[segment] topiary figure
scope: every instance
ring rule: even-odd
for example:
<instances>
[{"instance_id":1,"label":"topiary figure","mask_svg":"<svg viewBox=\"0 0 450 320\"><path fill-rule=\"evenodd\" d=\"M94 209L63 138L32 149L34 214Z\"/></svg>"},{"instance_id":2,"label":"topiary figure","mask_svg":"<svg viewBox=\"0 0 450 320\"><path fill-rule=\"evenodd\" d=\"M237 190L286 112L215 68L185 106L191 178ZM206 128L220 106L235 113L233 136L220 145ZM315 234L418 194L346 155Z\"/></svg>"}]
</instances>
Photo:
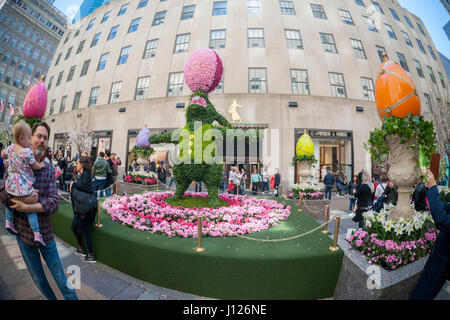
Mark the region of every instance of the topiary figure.
<instances>
[{"instance_id":1,"label":"topiary figure","mask_svg":"<svg viewBox=\"0 0 450 320\"><path fill-rule=\"evenodd\" d=\"M193 181L203 181L207 188L210 207L216 207L220 206L218 194L218 189L222 179L223 163L210 163L201 157L207 148L214 150L216 146L214 141L205 139L205 132L208 136L208 130L213 128L220 129L223 134L226 128L232 129L232 125L220 114L216 110L208 98L208 93L214 91L221 79L223 71L222 61L215 51L208 49L199 49L190 56L186 64L184 71L185 80L188 86L193 92L189 99L190 103L186 110L186 124L183 130L178 130L181 134L177 142L171 141L172 133L168 133L150 136L149 140L150 144L167 143L178 144L180 148L179 161L183 162L174 165L173 174L177 184L175 194L171 200L178 200L183 198L185 192ZM223 127L218 127L211 125L215 120ZM199 143L195 141L200 135L204 141ZM212 152L212 156L216 155Z\"/></svg>"}]
</instances>

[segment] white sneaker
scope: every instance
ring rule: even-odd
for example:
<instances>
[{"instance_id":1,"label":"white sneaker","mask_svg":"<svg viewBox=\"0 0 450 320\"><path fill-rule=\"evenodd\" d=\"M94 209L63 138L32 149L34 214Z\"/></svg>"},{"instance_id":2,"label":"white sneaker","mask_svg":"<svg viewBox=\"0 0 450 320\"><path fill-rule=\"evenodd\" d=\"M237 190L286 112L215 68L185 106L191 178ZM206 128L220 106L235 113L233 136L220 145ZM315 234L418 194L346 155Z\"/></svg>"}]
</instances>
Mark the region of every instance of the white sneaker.
<instances>
[{"instance_id":1,"label":"white sneaker","mask_svg":"<svg viewBox=\"0 0 450 320\"><path fill-rule=\"evenodd\" d=\"M356 215L355 214L354 212L350 212L348 213L351 218L352 218Z\"/></svg>"}]
</instances>

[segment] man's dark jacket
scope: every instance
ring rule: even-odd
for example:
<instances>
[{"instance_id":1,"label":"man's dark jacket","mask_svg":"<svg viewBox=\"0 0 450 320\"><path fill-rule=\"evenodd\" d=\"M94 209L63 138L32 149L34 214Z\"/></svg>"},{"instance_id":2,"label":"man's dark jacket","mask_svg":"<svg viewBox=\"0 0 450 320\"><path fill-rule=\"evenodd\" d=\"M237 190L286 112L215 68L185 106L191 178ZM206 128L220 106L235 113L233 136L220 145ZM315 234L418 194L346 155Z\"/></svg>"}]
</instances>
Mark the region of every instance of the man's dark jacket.
<instances>
[{"instance_id":1,"label":"man's dark jacket","mask_svg":"<svg viewBox=\"0 0 450 320\"><path fill-rule=\"evenodd\" d=\"M439 231L436 241L431 254L417 283L411 292L409 299L414 300L433 300L442 288L446 280L450 278L449 252L450 246L450 203L446 203L441 201L437 187L433 186L432 188L428 189L427 194L428 199L432 216L436 226Z\"/></svg>"},{"instance_id":2,"label":"man's dark jacket","mask_svg":"<svg viewBox=\"0 0 450 320\"><path fill-rule=\"evenodd\" d=\"M335 182L335 178L333 174L329 173L324 177L323 184L324 182L325 186L333 186Z\"/></svg>"}]
</instances>

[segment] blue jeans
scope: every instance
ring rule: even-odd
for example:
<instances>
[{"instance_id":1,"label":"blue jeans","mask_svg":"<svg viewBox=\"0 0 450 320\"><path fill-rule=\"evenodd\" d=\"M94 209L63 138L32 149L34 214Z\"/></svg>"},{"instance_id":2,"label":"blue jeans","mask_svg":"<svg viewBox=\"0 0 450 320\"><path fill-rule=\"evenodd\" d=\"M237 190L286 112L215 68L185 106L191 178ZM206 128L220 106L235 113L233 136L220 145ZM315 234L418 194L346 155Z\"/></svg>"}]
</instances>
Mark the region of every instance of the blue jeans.
<instances>
[{"instance_id":1,"label":"blue jeans","mask_svg":"<svg viewBox=\"0 0 450 320\"><path fill-rule=\"evenodd\" d=\"M112 194L112 185L111 185L107 187L105 191L106 195L107 196L111 196ZM106 188L106 184L105 182L105 186Z\"/></svg>"},{"instance_id":2,"label":"blue jeans","mask_svg":"<svg viewBox=\"0 0 450 320\"><path fill-rule=\"evenodd\" d=\"M331 200L332 188L332 186L326 186L325 190L324 199L327 199L327 193L328 195L328 200Z\"/></svg>"},{"instance_id":3,"label":"blue jeans","mask_svg":"<svg viewBox=\"0 0 450 320\"><path fill-rule=\"evenodd\" d=\"M269 191L269 183L267 182L263 182L263 184L261 192L264 192L265 190Z\"/></svg>"},{"instance_id":4,"label":"blue jeans","mask_svg":"<svg viewBox=\"0 0 450 320\"><path fill-rule=\"evenodd\" d=\"M202 192L202 183L201 181L197 181L197 183L195 185L195 192Z\"/></svg>"},{"instance_id":5,"label":"blue jeans","mask_svg":"<svg viewBox=\"0 0 450 320\"><path fill-rule=\"evenodd\" d=\"M35 213L26 213L29 223L31 228L34 233L38 233L40 232L39 227L37 216L37 214ZM9 223L14 224L14 222L13 211L7 207L5 207L6 219L6 221L11 222Z\"/></svg>"},{"instance_id":6,"label":"blue jeans","mask_svg":"<svg viewBox=\"0 0 450 320\"><path fill-rule=\"evenodd\" d=\"M32 278L44 296L49 300L57 300L56 296L51 288L45 275L41 260L41 254L44 259L55 281L63 296L67 300L79 300L74 289L68 287L66 276L58 254L55 240L43 247L33 247L23 243L18 236L16 236L18 244L25 262Z\"/></svg>"},{"instance_id":7,"label":"blue jeans","mask_svg":"<svg viewBox=\"0 0 450 320\"><path fill-rule=\"evenodd\" d=\"M94 191L103 190L105 189L106 185L106 179L98 180L99 179L94 179ZM100 191L100 195L97 194L97 197L103 197L103 191Z\"/></svg>"},{"instance_id":8,"label":"blue jeans","mask_svg":"<svg viewBox=\"0 0 450 320\"><path fill-rule=\"evenodd\" d=\"M174 181L176 186L176 181L172 178L174 177L172 177L169 184L168 188L171 188L173 182L174 184Z\"/></svg>"},{"instance_id":9,"label":"blue jeans","mask_svg":"<svg viewBox=\"0 0 450 320\"><path fill-rule=\"evenodd\" d=\"M349 211L350 212L352 212L356 202L356 198L350 198Z\"/></svg>"}]
</instances>

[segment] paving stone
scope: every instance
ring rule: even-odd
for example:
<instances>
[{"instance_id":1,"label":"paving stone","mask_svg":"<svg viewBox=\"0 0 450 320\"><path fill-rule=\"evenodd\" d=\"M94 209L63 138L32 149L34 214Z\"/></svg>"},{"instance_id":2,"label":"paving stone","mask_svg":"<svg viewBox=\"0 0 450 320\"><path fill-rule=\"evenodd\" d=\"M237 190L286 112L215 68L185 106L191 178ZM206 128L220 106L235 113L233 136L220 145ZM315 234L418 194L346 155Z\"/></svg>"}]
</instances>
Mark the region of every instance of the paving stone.
<instances>
[{"instance_id":1,"label":"paving stone","mask_svg":"<svg viewBox=\"0 0 450 320\"><path fill-rule=\"evenodd\" d=\"M113 300L135 300L143 294L146 291L141 288L136 287L132 285L127 286L124 290L114 297L113 296Z\"/></svg>"},{"instance_id":2,"label":"paving stone","mask_svg":"<svg viewBox=\"0 0 450 320\"><path fill-rule=\"evenodd\" d=\"M92 265L82 269L81 276L81 281L89 286L102 295L109 299L110 299L118 294L129 285L127 282L119 278L115 277L104 271L96 269L95 266Z\"/></svg>"},{"instance_id":3,"label":"paving stone","mask_svg":"<svg viewBox=\"0 0 450 320\"><path fill-rule=\"evenodd\" d=\"M28 270L19 269L17 264L12 262L12 263L2 265L1 268L1 272L0 277L7 286L9 286L23 282L23 281L31 279L29 275Z\"/></svg>"},{"instance_id":4,"label":"paving stone","mask_svg":"<svg viewBox=\"0 0 450 320\"><path fill-rule=\"evenodd\" d=\"M5 291L10 293L9 294L14 298L11 299L18 300L36 300L36 299L40 300L44 298L40 293L38 289L33 285L35 284L25 279L24 281L11 286L7 286L5 287Z\"/></svg>"},{"instance_id":5,"label":"paving stone","mask_svg":"<svg viewBox=\"0 0 450 320\"><path fill-rule=\"evenodd\" d=\"M83 283L81 283L81 288L76 290L76 293L79 300L107 300L106 297L105 297L87 285Z\"/></svg>"},{"instance_id":6,"label":"paving stone","mask_svg":"<svg viewBox=\"0 0 450 320\"><path fill-rule=\"evenodd\" d=\"M160 296L147 291L146 291L138 297L137 300L159 300Z\"/></svg>"}]
</instances>

